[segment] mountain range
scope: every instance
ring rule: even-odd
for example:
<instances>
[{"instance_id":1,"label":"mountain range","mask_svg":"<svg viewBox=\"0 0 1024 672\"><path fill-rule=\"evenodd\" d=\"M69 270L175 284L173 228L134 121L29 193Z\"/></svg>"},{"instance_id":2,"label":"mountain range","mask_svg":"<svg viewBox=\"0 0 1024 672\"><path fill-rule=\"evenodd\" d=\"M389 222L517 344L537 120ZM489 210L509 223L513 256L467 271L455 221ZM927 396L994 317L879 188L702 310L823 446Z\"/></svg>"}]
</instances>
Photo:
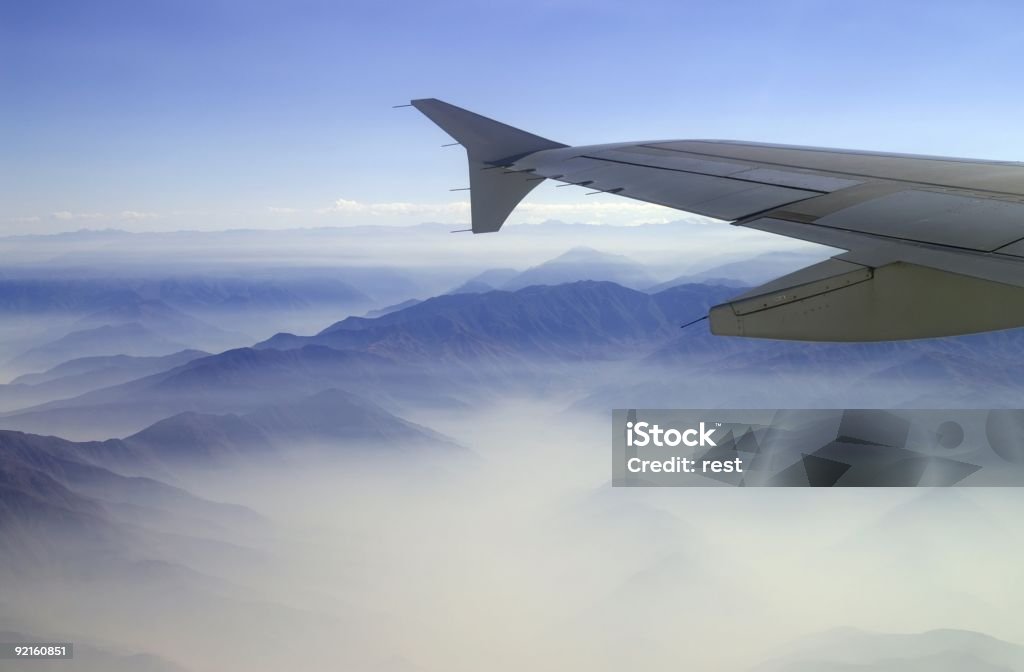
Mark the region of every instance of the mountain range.
<instances>
[{"instance_id":1,"label":"mountain range","mask_svg":"<svg viewBox=\"0 0 1024 672\"><path fill-rule=\"evenodd\" d=\"M107 325L72 332L53 341L37 346L6 363L8 368L17 371L30 372L44 370L71 359L86 357L124 355L143 357L162 356L189 348L185 343L171 340L137 322Z\"/></svg>"},{"instance_id":2,"label":"mountain range","mask_svg":"<svg viewBox=\"0 0 1024 672\"><path fill-rule=\"evenodd\" d=\"M469 362L507 357L575 361L596 357L626 358L670 340L684 321L706 314L708 307L735 293L735 289L711 286L680 286L652 295L609 282L583 281L560 285L532 286L520 290L439 296L375 318L348 317L309 337L281 334L254 346L258 348L289 349L311 345L376 352L404 360Z\"/></svg>"},{"instance_id":3,"label":"mountain range","mask_svg":"<svg viewBox=\"0 0 1024 672\"><path fill-rule=\"evenodd\" d=\"M170 369L209 354L198 350L184 350L170 355L147 357L123 355L86 357L69 360L40 373L26 374L16 378L8 384L0 385L0 412L7 411L79 395L94 390L118 384Z\"/></svg>"},{"instance_id":4,"label":"mountain range","mask_svg":"<svg viewBox=\"0 0 1024 672\"><path fill-rule=\"evenodd\" d=\"M35 345L6 363L7 370L25 373L39 372L69 360L92 357L124 355L138 357L151 357L169 354L192 347L214 350L220 350L250 342L252 338L240 333L223 330L156 299L146 300L133 296L120 302L82 316L68 323L53 326L35 337Z\"/></svg>"},{"instance_id":5,"label":"mountain range","mask_svg":"<svg viewBox=\"0 0 1024 672\"><path fill-rule=\"evenodd\" d=\"M179 311L247 308L269 310L288 308L303 308L319 302L338 306L365 304L371 301L366 294L348 283L334 279L303 276L299 274L284 277L258 278L223 276L169 274L163 277L108 277L104 278L60 277L0 277L0 313L25 314L65 313L85 316L103 311L120 311L126 306L158 300Z\"/></svg>"},{"instance_id":6,"label":"mountain range","mask_svg":"<svg viewBox=\"0 0 1024 672\"><path fill-rule=\"evenodd\" d=\"M124 439L78 442L52 437L0 429L0 548L23 569L51 556L57 548L26 541L42 528L90 544L108 545L118 538L118 524L150 526L158 520L187 518L201 523L196 526L215 535L221 526L248 527L259 524L259 518L243 508L209 502L161 481L175 481L180 469L227 468L297 460L314 448L320 456L346 457L384 453L410 454L434 451L465 453L449 438L401 418L368 401L332 388L303 399L266 407L245 415L186 412L168 417Z\"/></svg>"},{"instance_id":7,"label":"mountain range","mask_svg":"<svg viewBox=\"0 0 1024 672\"><path fill-rule=\"evenodd\" d=\"M123 614L117 625L158 617L178 603L188 604L180 631L167 630L167 641L252 612L260 632L281 633L283 622L302 632L311 613L283 609L267 620L252 593L269 573L251 572L245 591L212 576L235 577L269 560L244 541L267 534L267 521L249 509L216 501L204 489L184 487L188 469L228 475L241 466L290 464L307 456L465 455L454 440L412 421L414 411L473 406L520 391L534 400L583 398L580 407L605 413L610 406L671 405L679 389L712 405L716 386L726 390L728 403L792 403L791 392L813 377L836 394L924 382L923 392L979 398L983 387L1014 405L1024 378L1024 330L918 342L874 344L802 344L713 337L703 321L680 329L738 291L732 286L693 281L650 292L600 280L544 284L566 269L557 264L532 275L540 283L517 289L492 289L486 280L505 283L522 276L494 273L457 292L393 306L373 316L344 318L311 335L279 334L264 342L212 354L191 349L160 356L105 355L73 359L0 386L0 465L0 580L14 586L11 570L29 574L55 568L91 587L96 576L113 576L133 599L126 608L111 600L110 611ZM620 633L622 614L637 614L696 629L702 619L773 608L739 569L749 558L724 559L700 549L700 538L659 506L623 505L622 494L605 487L602 500L575 516L545 515L558 539L567 538L585 553L628 538L630 560L645 549L653 559L596 602L588 599L584 632L599 622ZM1021 647L974 632L945 630L905 636L843 631L800 642L755 672L894 672L898 670L1023 670ZM864 526L830 550L880 585L891 573L891 549L914 559L916 587L949 571L940 558L955 557L955 547L987 547L1012 560L1013 544L993 542L1011 533L966 504L947 501L945 508L908 505ZM164 299L133 300L82 314L79 331L151 320L162 331L203 330L188 313ZM97 669L173 670L173 664L147 657L134 669L120 656L97 657ZM365 569L361 548L340 533L345 572ZM545 556L549 546L522 546L527 564ZM601 567L593 563L590 579L604 586ZM321 626L340 633L351 624L332 621ZM977 532L944 539L950 527ZM312 553L311 566L337 559ZM75 596L84 613L96 602ZM608 269L628 277L628 262ZM639 643L647 623L635 623ZM590 259L583 252L560 263Z\"/></svg>"},{"instance_id":8,"label":"mountain range","mask_svg":"<svg viewBox=\"0 0 1024 672\"><path fill-rule=\"evenodd\" d=\"M842 628L806 638L792 645L791 651L778 659L755 668L754 672L1018 672L1024 670L1024 647L973 631L948 629L906 634L875 633L851 628Z\"/></svg>"},{"instance_id":9,"label":"mountain range","mask_svg":"<svg viewBox=\"0 0 1024 672\"><path fill-rule=\"evenodd\" d=\"M735 293L734 288L700 284L681 285L652 294L605 282L587 282L439 296L372 318L350 316L309 337L282 333L254 346L196 358L169 369L74 396L0 414L0 427L39 432L55 427L75 428L76 436L105 437L113 428L128 434L179 412L243 413L335 387L398 411L406 401L438 406L463 403L523 384L523 388L566 374L565 366L573 363L634 362L631 376L590 387L584 406L602 408L672 403L697 389L662 373L668 368L687 372L685 380L704 380L706 400L717 386L721 395L763 406L766 386L786 391L802 384L805 396L823 385L821 400L853 389L866 398L914 389L892 403L905 404L934 395L987 405L997 393L1010 404L1022 394L1024 330L918 341L856 344L818 344L715 337L703 321L680 329ZM757 388L728 382L746 376L757 379Z\"/></svg>"},{"instance_id":10,"label":"mountain range","mask_svg":"<svg viewBox=\"0 0 1024 672\"><path fill-rule=\"evenodd\" d=\"M129 448L154 457L164 464L190 466L220 466L262 460L274 454L281 459L293 457L315 445L321 453L340 455L374 451L407 452L423 448L459 449L452 440L427 428L407 421L387 411L378 405L341 390L327 389L307 398L264 407L243 415L184 412L160 421L123 440Z\"/></svg>"},{"instance_id":11,"label":"mountain range","mask_svg":"<svg viewBox=\"0 0 1024 672\"><path fill-rule=\"evenodd\" d=\"M654 294L678 285L701 284L740 288L758 285L823 260L832 254L832 250L784 251L766 252L742 260L725 262L659 282L648 266L625 255L608 253L582 246L572 249L552 259L522 271L506 268L491 269L473 276L448 293L479 293L496 290L514 290L533 285L555 285L588 280L613 282L620 285Z\"/></svg>"},{"instance_id":12,"label":"mountain range","mask_svg":"<svg viewBox=\"0 0 1024 672\"><path fill-rule=\"evenodd\" d=\"M712 266L701 271L686 274L648 287L646 291L655 292L681 284L714 284L739 287L756 286L824 260L834 254L834 250L825 248L806 251L778 251L765 253L741 260L728 262Z\"/></svg>"},{"instance_id":13,"label":"mountain range","mask_svg":"<svg viewBox=\"0 0 1024 672\"><path fill-rule=\"evenodd\" d=\"M57 569L77 575L100 569L111 553L125 559L132 558L132 549L144 539L148 542L175 529L168 527L168 521L176 520L185 523L179 530L195 538L224 536L225 531L253 530L265 524L259 516L243 507L212 502L150 477L127 477L95 463L124 449L118 446L77 444L56 438L0 430L0 558L0 572L30 573Z\"/></svg>"},{"instance_id":14,"label":"mountain range","mask_svg":"<svg viewBox=\"0 0 1024 672\"><path fill-rule=\"evenodd\" d=\"M76 437L105 438L113 432L131 433L168 416L188 411L204 413L242 413L335 387L398 409L404 400L430 405L459 403L459 398L480 398L480 391L552 374L551 366L591 359L627 360L669 343L678 331L679 321L706 313L708 306L731 294L732 289L709 286L681 286L653 295L605 282L583 282L564 285L530 287L521 290L439 296L376 318L347 318L310 337L281 334L252 348L240 348L204 357L191 358L179 366L104 388L8 412L0 416L1 427L42 433L58 427Z\"/></svg>"},{"instance_id":15,"label":"mountain range","mask_svg":"<svg viewBox=\"0 0 1024 672\"><path fill-rule=\"evenodd\" d=\"M506 279L498 288L506 290L514 290L535 285L555 285L590 280L613 282L626 287L637 289L650 286L654 280L646 266L624 255L604 253L589 247L576 247L555 258L526 270ZM479 282L488 282L488 275L476 276ZM491 271L490 278L495 277L498 272Z\"/></svg>"}]
</instances>

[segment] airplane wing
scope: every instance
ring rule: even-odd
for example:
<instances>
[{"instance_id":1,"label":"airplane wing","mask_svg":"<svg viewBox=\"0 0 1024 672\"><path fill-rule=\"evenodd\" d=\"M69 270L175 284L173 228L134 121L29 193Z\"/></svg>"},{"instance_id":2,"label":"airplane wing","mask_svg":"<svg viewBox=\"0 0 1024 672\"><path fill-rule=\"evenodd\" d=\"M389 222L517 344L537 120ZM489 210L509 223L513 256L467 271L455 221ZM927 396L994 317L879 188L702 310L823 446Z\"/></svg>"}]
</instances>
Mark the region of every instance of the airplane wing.
<instances>
[{"instance_id":1,"label":"airplane wing","mask_svg":"<svg viewBox=\"0 0 1024 672\"><path fill-rule=\"evenodd\" d=\"M712 309L709 314L713 334L818 341L875 341L944 336L1024 326L1024 164L1018 163L714 140L668 140L569 147L511 127L435 99L412 100L414 106L465 146L469 157L473 232L496 232L521 199L544 178L720 219L735 224L846 250L843 254L769 283Z\"/></svg>"}]
</instances>

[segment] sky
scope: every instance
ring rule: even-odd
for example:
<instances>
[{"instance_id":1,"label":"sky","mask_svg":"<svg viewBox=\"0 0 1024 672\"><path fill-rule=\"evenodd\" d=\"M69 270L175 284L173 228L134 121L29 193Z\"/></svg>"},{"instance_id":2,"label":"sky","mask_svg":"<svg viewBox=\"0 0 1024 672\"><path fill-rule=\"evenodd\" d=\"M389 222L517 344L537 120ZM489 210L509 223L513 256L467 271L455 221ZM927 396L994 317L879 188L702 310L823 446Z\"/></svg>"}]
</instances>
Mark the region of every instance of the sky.
<instances>
[{"instance_id":1,"label":"sky","mask_svg":"<svg viewBox=\"0 0 1024 672\"><path fill-rule=\"evenodd\" d=\"M436 97L567 144L679 138L719 138L1011 160L1024 158L1020 113L1024 99L1024 5L1017 2L839 2L804 0L686 2L522 0L516 2L202 1L0 0L0 235L108 228L151 230L308 227L365 224L465 223L469 216L464 193L448 191L467 184L463 151L415 110L391 107L420 97ZM544 184L529 196L511 223L553 219L620 224L673 220L681 214L655 206Z\"/></svg>"}]
</instances>

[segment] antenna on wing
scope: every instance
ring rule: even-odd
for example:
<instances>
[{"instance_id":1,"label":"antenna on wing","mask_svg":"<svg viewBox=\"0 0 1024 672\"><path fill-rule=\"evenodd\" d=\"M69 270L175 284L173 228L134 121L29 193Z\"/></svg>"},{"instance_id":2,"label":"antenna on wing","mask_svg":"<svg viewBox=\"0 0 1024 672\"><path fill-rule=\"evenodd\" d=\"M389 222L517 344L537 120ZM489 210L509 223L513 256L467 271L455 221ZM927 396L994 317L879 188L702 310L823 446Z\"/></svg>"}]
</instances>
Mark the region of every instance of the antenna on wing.
<instances>
[{"instance_id":1,"label":"antenna on wing","mask_svg":"<svg viewBox=\"0 0 1024 672\"><path fill-rule=\"evenodd\" d=\"M681 326L680 328L683 329L698 323L709 318L709 315L705 315L697 319L689 322Z\"/></svg>"}]
</instances>

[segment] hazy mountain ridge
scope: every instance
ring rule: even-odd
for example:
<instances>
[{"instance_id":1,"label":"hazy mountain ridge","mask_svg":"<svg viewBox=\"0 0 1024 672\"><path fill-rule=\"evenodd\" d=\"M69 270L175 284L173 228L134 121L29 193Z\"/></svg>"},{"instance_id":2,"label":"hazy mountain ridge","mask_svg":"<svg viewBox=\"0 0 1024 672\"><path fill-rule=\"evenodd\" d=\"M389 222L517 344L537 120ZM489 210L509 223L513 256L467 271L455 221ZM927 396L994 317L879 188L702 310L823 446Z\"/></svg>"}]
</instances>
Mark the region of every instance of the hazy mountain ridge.
<instances>
[{"instance_id":1,"label":"hazy mountain ridge","mask_svg":"<svg viewBox=\"0 0 1024 672\"><path fill-rule=\"evenodd\" d=\"M80 279L2 278L0 282L0 312L38 314L53 312L67 312L83 314L137 301L141 298L129 285L100 279Z\"/></svg>"},{"instance_id":2,"label":"hazy mountain ridge","mask_svg":"<svg viewBox=\"0 0 1024 672\"><path fill-rule=\"evenodd\" d=\"M802 268L824 260L833 254L834 250L826 248L803 251L778 251L756 255L745 259L723 263L694 273L689 273L649 287L647 291L654 293L681 284L722 284L739 287L759 285Z\"/></svg>"},{"instance_id":3,"label":"hazy mountain ridge","mask_svg":"<svg viewBox=\"0 0 1024 672\"><path fill-rule=\"evenodd\" d=\"M338 456L382 449L402 452L426 448L453 449L457 447L451 439L429 429L407 421L366 400L337 389L329 389L301 400L265 407L244 415L219 415L185 412L163 420L123 440L128 446L139 446L167 463L194 466L225 466L235 462L257 462L271 456L284 460L297 456L296 451L315 446L323 453Z\"/></svg>"},{"instance_id":4,"label":"hazy mountain ridge","mask_svg":"<svg viewBox=\"0 0 1024 672\"><path fill-rule=\"evenodd\" d=\"M118 384L170 369L209 354L198 350L185 350L170 355L146 357L123 355L86 357L67 361L42 373L22 375L7 385L0 385L0 411L8 411L79 395L94 390Z\"/></svg>"},{"instance_id":5,"label":"hazy mountain ridge","mask_svg":"<svg viewBox=\"0 0 1024 672\"><path fill-rule=\"evenodd\" d=\"M233 524L257 524L261 518L242 507L211 502L196 497L182 489L148 477L124 476L100 465L108 461L107 456L116 451L121 454L116 461L126 462L125 454L134 455L136 469L150 471L158 470L165 458L150 447L140 442L129 444L115 438L102 443L98 450L95 442L72 442L55 437L0 430L0 448L8 465L22 467L53 481L79 496L101 504L89 510L94 516L109 510L104 504L129 504L187 512ZM52 496L43 496L42 500L53 500Z\"/></svg>"},{"instance_id":6,"label":"hazy mountain ridge","mask_svg":"<svg viewBox=\"0 0 1024 672\"><path fill-rule=\"evenodd\" d=\"M422 302L418 299L409 299L399 303L368 311L365 315L366 318L376 318L387 314L393 312L407 308Z\"/></svg>"},{"instance_id":7,"label":"hazy mountain ridge","mask_svg":"<svg viewBox=\"0 0 1024 672\"><path fill-rule=\"evenodd\" d=\"M119 304L84 316L75 323L74 327L87 328L99 326L112 326L129 323L138 323L158 333L168 335L201 348L218 349L243 342L249 338L243 334L226 331L173 307L161 299L143 299L136 302Z\"/></svg>"},{"instance_id":8,"label":"hazy mountain ridge","mask_svg":"<svg viewBox=\"0 0 1024 672\"><path fill-rule=\"evenodd\" d=\"M522 272L511 268L496 268L487 270L473 276L454 289L448 291L449 294L466 293L481 293L498 289Z\"/></svg>"},{"instance_id":9,"label":"hazy mountain ridge","mask_svg":"<svg viewBox=\"0 0 1024 672\"><path fill-rule=\"evenodd\" d=\"M589 281L553 286L535 286L512 292L442 295L376 318L348 317L311 336L280 334L251 348L241 348L193 360L174 369L85 394L0 415L0 426L38 432L57 425L93 426L85 435L99 437L103 423L130 433L156 421L181 412L248 413L260 406L337 387L389 406L403 399L449 403L520 382L539 386L573 362L636 362L628 378L609 385L607 393L598 380L581 405L607 408L650 403L649 397L686 406L690 388L672 377L651 380L649 374L671 367L705 377L707 385L743 397L728 380L755 374L762 385L791 386L809 375L826 387L819 403L848 389L869 397L877 385L904 390L898 404L911 404L917 396L937 391L928 381L959 381L945 393L986 399L1000 389L1009 403L1022 393L1024 330L919 341L850 344L786 342L711 336L705 320L679 330L680 325L706 315L708 308L733 296L734 288L703 285L680 285L653 295L604 282ZM838 388L826 381L844 376L848 388ZM815 388L804 383L804 391L813 397Z\"/></svg>"},{"instance_id":10,"label":"hazy mountain ridge","mask_svg":"<svg viewBox=\"0 0 1024 672\"><path fill-rule=\"evenodd\" d=\"M166 581L177 566L229 575L258 570L267 560L265 553L250 544L273 533L267 520L246 507L208 500L153 478L121 475L77 456L89 452L89 446L51 437L0 431L0 578L12 582L7 598L19 593L22 582L37 579L57 579L80 590L125 580L153 562L166 569L151 575L155 584ZM191 592L203 586L191 580L181 587Z\"/></svg>"},{"instance_id":11,"label":"hazy mountain ridge","mask_svg":"<svg viewBox=\"0 0 1024 672\"><path fill-rule=\"evenodd\" d=\"M672 281L655 285L655 278L648 266L626 255L609 253L585 246L577 246L553 258L520 271L509 268L494 268L474 275L447 294L480 293L498 290L513 291L534 285L557 285L585 281L610 282L633 289L641 289L653 293L681 284L687 284L685 275ZM739 281L709 282L708 277L695 275L691 283L718 284L728 286L741 285Z\"/></svg>"},{"instance_id":12,"label":"hazy mountain ridge","mask_svg":"<svg viewBox=\"0 0 1024 672\"><path fill-rule=\"evenodd\" d=\"M0 574L7 576L30 576L51 573L68 577L87 575L115 556L122 559L130 557L132 536L127 528L116 520L111 508L95 498L78 492L68 481L78 478L80 473L68 478L68 474L78 471L69 461L38 454L31 463L6 455L6 449L0 459L0 551ZM46 471L48 466L56 466L54 475ZM6 444L8 438L5 434L0 440Z\"/></svg>"},{"instance_id":13,"label":"hazy mountain ridge","mask_svg":"<svg viewBox=\"0 0 1024 672\"><path fill-rule=\"evenodd\" d=\"M425 370L370 353L311 345L287 351L243 348L193 360L179 367L69 399L52 402L0 416L0 426L28 431L45 431L54 425L88 427L87 434L96 438L116 433L132 433L156 421L181 412L220 413L249 412L260 407L314 394L330 388L345 388L370 398L443 399L441 381L434 379L430 388Z\"/></svg>"},{"instance_id":14,"label":"hazy mountain ridge","mask_svg":"<svg viewBox=\"0 0 1024 672\"><path fill-rule=\"evenodd\" d=\"M250 278L234 276L167 275L163 277L73 277L68 278L10 277L0 279L0 312L39 314L58 312L85 316L106 311L116 314L131 306L157 301L177 310L235 308L244 307L266 309L303 308L319 301L339 305L368 303L370 299L366 294L342 280L296 276L273 278Z\"/></svg>"},{"instance_id":15,"label":"hazy mountain ridge","mask_svg":"<svg viewBox=\"0 0 1024 672\"><path fill-rule=\"evenodd\" d=\"M548 261L525 270L499 283L498 288L509 291L537 285L557 285L588 280L613 282L621 286L637 289L650 286L654 281L646 266L624 255L601 252L593 248L580 246L572 249ZM488 282L481 276L477 276L481 282Z\"/></svg>"},{"instance_id":16,"label":"hazy mountain ridge","mask_svg":"<svg viewBox=\"0 0 1024 672\"><path fill-rule=\"evenodd\" d=\"M871 663L859 664L830 662L826 660L798 661L777 668L777 672L966 672L1015 672L1014 668L991 664L973 655L954 652L946 652L937 654L924 656L913 659L898 658L877 660Z\"/></svg>"},{"instance_id":17,"label":"hazy mountain ridge","mask_svg":"<svg viewBox=\"0 0 1024 672\"><path fill-rule=\"evenodd\" d=\"M608 282L583 281L563 285L533 286L511 292L502 291L439 296L374 319L349 317L308 338L282 333L255 346L259 348L291 348L312 343L333 347L364 349L402 357L466 359L474 357L529 356L571 361L592 357L628 357L631 351L618 349L631 346L642 351L668 339L680 325L679 311L687 313L686 317L703 314L711 303L733 292L728 288L708 287L695 291L690 287L675 288L653 296Z\"/></svg>"},{"instance_id":18,"label":"hazy mountain ridge","mask_svg":"<svg viewBox=\"0 0 1024 672\"><path fill-rule=\"evenodd\" d=\"M172 340L138 322L127 322L114 325L105 325L73 331L55 340L35 347L11 360L7 366L15 370L27 372L45 370L68 360L86 357L123 355L138 356L161 356L188 349L188 344Z\"/></svg>"},{"instance_id":19,"label":"hazy mountain ridge","mask_svg":"<svg viewBox=\"0 0 1024 672\"><path fill-rule=\"evenodd\" d=\"M196 358L211 354L197 350L184 350L177 353L155 357L136 357L127 355L100 356L79 358L66 361L40 373L24 374L11 381L11 385L33 386L68 377L72 377L106 369L144 370L151 367L157 369L161 367L172 368Z\"/></svg>"},{"instance_id":20,"label":"hazy mountain ridge","mask_svg":"<svg viewBox=\"0 0 1024 672\"><path fill-rule=\"evenodd\" d=\"M92 493L96 483L120 493L130 482L114 479L104 472L115 468L126 473L171 478L178 467L220 467L265 461L269 459L286 461L297 456L296 449L315 445L324 453L340 457L384 446L389 450L401 451L427 449L462 450L451 439L428 428L408 421L365 399L339 389L326 389L307 397L261 406L246 414L218 414L187 411L162 419L126 438L79 442L15 431L0 430L0 447L7 456L61 478L82 492Z\"/></svg>"},{"instance_id":21,"label":"hazy mountain ridge","mask_svg":"<svg viewBox=\"0 0 1024 672\"><path fill-rule=\"evenodd\" d=\"M1014 547L994 544L999 528L983 525L972 508L966 517L948 516L940 506L922 512L938 519L935 529L910 515L892 529L867 529L866 557L816 542L813 531L800 538L804 518L792 518L793 557L766 558L759 551L768 535L789 533L764 524L778 510L765 503L765 518L707 512L717 500L673 491L651 506L606 487L601 505L568 515L566 480L575 468L589 469L582 481L605 474L586 459L607 435L589 431L597 416L566 414L556 402L608 384L635 402L630 386L656 380L708 400L718 372L758 375L761 386L727 383L730 400L788 401L790 375L822 371L824 384L840 389L846 372L909 363L907 375L942 376L942 356L964 368L974 356L979 374L1012 361L1023 337L1018 333L988 334L975 343L964 339L864 346L792 344L711 337L704 322L679 330L680 324L733 294L733 288L691 284L651 295L607 283L583 283L434 298L376 319L348 318L321 332L344 350L297 338L297 349L243 348L191 360L172 369L33 410L38 427L56 427L71 412L109 429L121 411L134 422L141 411L163 414L155 424L124 439L83 443L45 443L51 457L77 456L90 467L137 462L136 468L178 473L169 455L198 467L225 465L235 481L232 466L252 456L277 477L276 457L301 455L293 446L310 440L346 450L351 431L376 432L378 446L397 445L422 428L402 420L406 403L413 419L435 417L426 403L450 394L478 403L470 413L453 414L447 402L439 403L438 428L482 445L505 441L481 460L493 467L457 497L413 467L402 478L362 481L363 472L325 474L330 498L311 491L310 479L299 479L284 496L269 492L262 501L274 514L299 500L314 523L297 536L310 544L299 568L304 587L359 591L376 566L383 567L368 601L386 623L432 624L435 604L473 619L482 597L514 612L509 619L531 637L538 630L581 633L580 646L608 633L631 656L656 623L666 632L717 633L714 623L735 616L737 633L806 626L768 623L780 599L798 601L793 613L814 623L831 612L813 593L828 587L833 569L870 587L898 573L900 598L927 597L950 576L942 546L924 543L937 535L971 540L956 566L972 566L990 548L1012 560ZM53 468L86 495L104 511L93 537L121 576L116 582L132 600L108 612L118 626L169 611L180 601L189 603L187 626L165 635L172 642L201 618L204 626L257 613L251 622L275 634L286 621L324 627L330 642L350 625L320 620L320 614L263 608L215 578L244 574L253 593L260 594L260 555L217 535L211 517L156 497L130 499L92 470L58 464ZM881 672L963 666L988 672L1015 670L967 646L937 654L925 650L876 658L840 660L811 649L764 672ZM531 379L532 407L512 407L500 424L460 425L488 412L485 389L507 394L514 378L447 347L444 334L456 332L519 375L520 362L540 361L551 388ZM913 603L933 624L966 622L1002 603L991 593L976 596L950 589L933 601ZM449 558L450 539L462 543L479 574L464 597L457 590L469 573ZM123 563L120 546L104 544L100 529L145 545L141 562ZM874 591L845 588L844 607L858 600L857 623L872 614ZM896 559L885 540L894 537L937 556L929 562L903 552ZM676 660L675 640L666 635L665 650L646 649L640 664ZM550 590L565 590L566 606L538 625L537 614L548 613ZM150 521L171 507L179 513L174 530L150 528ZM488 374L467 380L450 374L460 360ZM523 439L532 426L556 433L548 444ZM418 592L419 613L406 615L408 588ZM419 487L421 491L391 510L390 498ZM846 515L846 508L821 502L822 515ZM333 555L322 553L328 535L340 545ZM0 422L22 423L32 413L7 415ZM383 628L383 648L391 647L395 631ZM367 409L364 394L382 411L378 419ZM323 535L319 524L335 519L338 526ZM365 499L352 493L394 488ZM568 351L581 366L563 367ZM31 549L31 534L13 541ZM519 455L538 447L536 462ZM556 432L582 436L562 443ZM364 615L342 604L339 613ZM373 554L393 542L392 554ZM561 459L565 470L551 487ZM979 526L977 539L962 530ZM1010 368L998 384L1015 377Z\"/></svg>"},{"instance_id":22,"label":"hazy mountain ridge","mask_svg":"<svg viewBox=\"0 0 1024 672\"><path fill-rule=\"evenodd\" d=\"M905 670L909 672L956 672L977 670L987 672L1021 672L1024 668L1024 647L973 631L948 629L909 634L874 633L851 628L844 628L802 639L790 645L791 651L774 661L755 667L753 672L893 672Z\"/></svg>"}]
</instances>

